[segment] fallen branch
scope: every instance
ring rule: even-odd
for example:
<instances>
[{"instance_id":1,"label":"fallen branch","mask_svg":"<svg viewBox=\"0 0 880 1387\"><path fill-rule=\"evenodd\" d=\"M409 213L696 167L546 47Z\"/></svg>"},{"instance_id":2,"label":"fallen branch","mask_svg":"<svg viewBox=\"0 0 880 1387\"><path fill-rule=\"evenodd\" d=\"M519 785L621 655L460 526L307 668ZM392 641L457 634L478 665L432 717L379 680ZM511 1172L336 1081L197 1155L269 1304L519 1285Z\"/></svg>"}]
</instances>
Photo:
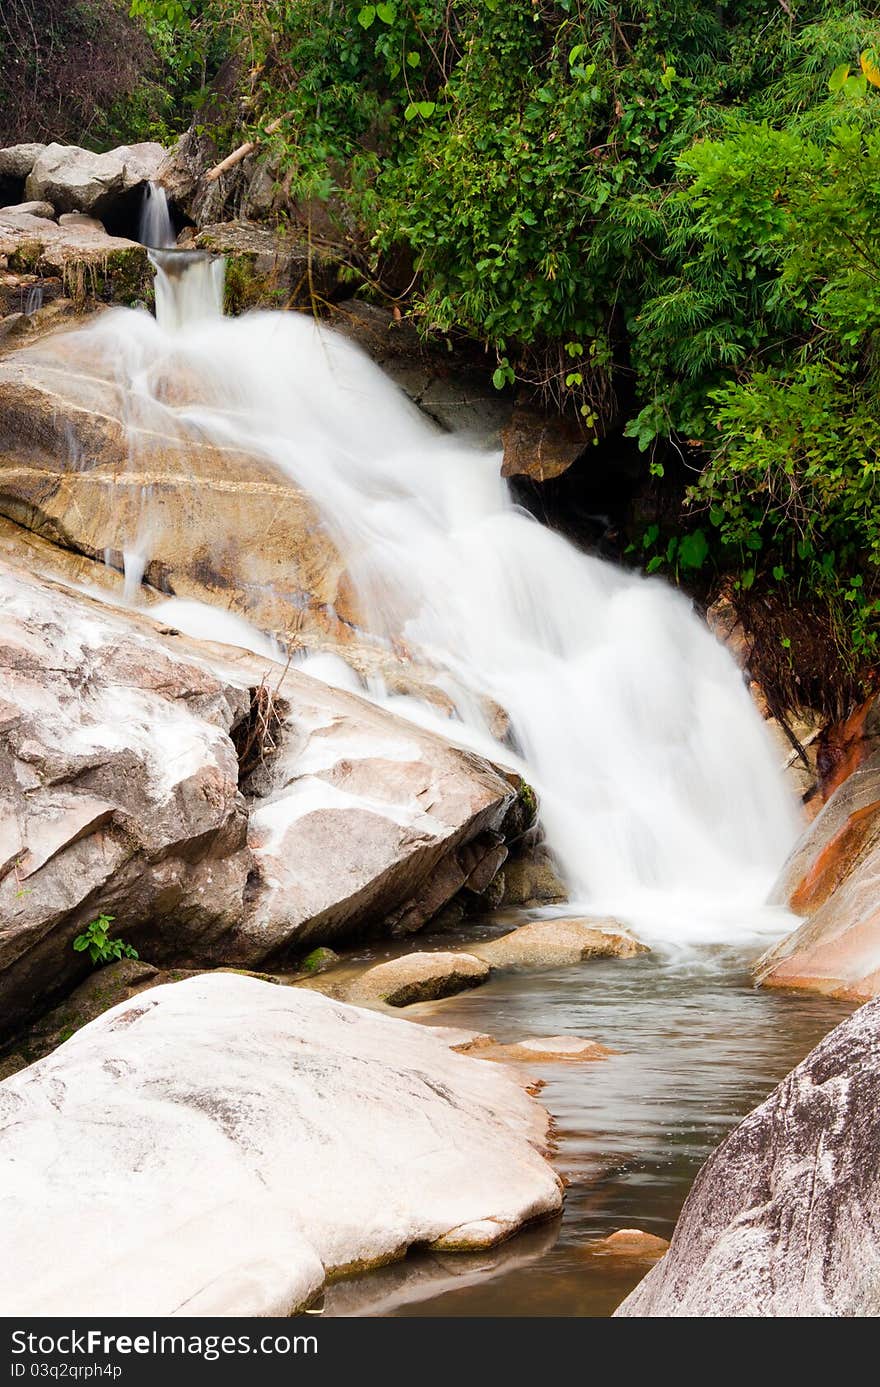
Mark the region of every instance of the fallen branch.
<instances>
[{"instance_id":1,"label":"fallen branch","mask_svg":"<svg viewBox=\"0 0 880 1387\"><path fill-rule=\"evenodd\" d=\"M204 180L209 183L215 181L226 172L241 162L257 148L257 140L248 140L227 156L204 175ZM280 129L282 122L295 113L287 112L272 121L265 127L264 134L269 135L275 134Z\"/></svg>"}]
</instances>

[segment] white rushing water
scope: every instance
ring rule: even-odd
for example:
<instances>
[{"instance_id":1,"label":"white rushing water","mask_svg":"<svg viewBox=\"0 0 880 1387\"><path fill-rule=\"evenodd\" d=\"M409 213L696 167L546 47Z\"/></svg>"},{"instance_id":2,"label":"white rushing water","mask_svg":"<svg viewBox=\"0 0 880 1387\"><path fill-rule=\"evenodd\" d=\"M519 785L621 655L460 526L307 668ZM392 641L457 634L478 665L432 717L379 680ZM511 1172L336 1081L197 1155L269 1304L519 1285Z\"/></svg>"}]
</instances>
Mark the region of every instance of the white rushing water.
<instances>
[{"instance_id":1,"label":"white rushing water","mask_svg":"<svg viewBox=\"0 0 880 1387\"><path fill-rule=\"evenodd\" d=\"M386 700L399 711L511 763L511 747L494 744L482 710L487 696L510 714L519 764L539 792L545 831L577 903L631 921L644 936L675 944L732 939L785 926L761 904L796 831L796 809L775 767L776 755L734 663L680 596L661 580L634 575L582 553L515 505L500 474L500 456L438 431L357 348L298 313L253 313L237 319L221 318L216 261L157 254L157 321L142 311L112 310L83 332L84 349L113 358L131 399L163 413L160 426L262 456L314 499L347 563L370 632L397 641L442 672L439 681L453 696L461 721L453 725L414 700ZM322 656L305 667L333 682L345 682L337 662ZM166 383L176 378L187 382L177 404Z\"/></svg>"}]
</instances>

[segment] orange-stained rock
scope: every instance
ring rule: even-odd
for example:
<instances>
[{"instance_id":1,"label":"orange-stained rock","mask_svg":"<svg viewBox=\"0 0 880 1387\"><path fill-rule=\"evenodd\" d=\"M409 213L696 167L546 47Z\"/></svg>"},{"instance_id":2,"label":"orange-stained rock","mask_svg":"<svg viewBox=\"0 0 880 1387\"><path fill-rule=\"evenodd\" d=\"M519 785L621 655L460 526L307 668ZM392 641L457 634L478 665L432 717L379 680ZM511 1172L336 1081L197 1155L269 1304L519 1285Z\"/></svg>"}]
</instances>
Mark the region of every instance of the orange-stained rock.
<instances>
[{"instance_id":1,"label":"orange-stained rock","mask_svg":"<svg viewBox=\"0 0 880 1387\"><path fill-rule=\"evenodd\" d=\"M801 987L845 998L867 999L880 993L880 752L876 752L838 788L796 846L772 894L772 899L808 917L801 926L757 961L755 973L758 982L768 986Z\"/></svg>"},{"instance_id":2,"label":"orange-stained rock","mask_svg":"<svg viewBox=\"0 0 880 1387\"><path fill-rule=\"evenodd\" d=\"M636 1228L625 1228L616 1231L604 1239L588 1244L584 1250L587 1254L596 1255L612 1254L619 1257L634 1260L655 1262L664 1255L669 1246L669 1241L663 1238Z\"/></svg>"},{"instance_id":3,"label":"orange-stained rock","mask_svg":"<svg viewBox=\"0 0 880 1387\"><path fill-rule=\"evenodd\" d=\"M825 801L880 747L880 698L872 696L852 712L848 718L824 729L819 739L817 763L820 788Z\"/></svg>"}]
</instances>

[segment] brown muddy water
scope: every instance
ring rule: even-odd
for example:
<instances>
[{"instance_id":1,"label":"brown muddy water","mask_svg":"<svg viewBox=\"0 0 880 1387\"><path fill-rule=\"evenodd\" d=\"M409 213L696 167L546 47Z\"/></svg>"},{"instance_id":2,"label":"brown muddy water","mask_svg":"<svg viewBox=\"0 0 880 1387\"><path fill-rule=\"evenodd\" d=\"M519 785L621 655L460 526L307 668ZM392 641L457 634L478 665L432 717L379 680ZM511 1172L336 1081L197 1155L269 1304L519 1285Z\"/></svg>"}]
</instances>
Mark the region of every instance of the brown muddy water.
<instances>
[{"instance_id":1,"label":"brown muddy water","mask_svg":"<svg viewBox=\"0 0 880 1387\"><path fill-rule=\"evenodd\" d=\"M490 1033L500 1040L567 1034L591 1037L618 1052L605 1060L583 1064L529 1066L529 1073L546 1081L540 1098L556 1122L555 1165L569 1183L563 1216L552 1223L530 1228L491 1253L459 1255L417 1252L401 1262L328 1287L322 1305L326 1316L530 1316L608 1317L651 1265L592 1250L590 1246L620 1227L637 1227L668 1239L696 1173L718 1141L851 1009L850 1005L817 996L754 989L747 969L757 950L713 949L663 957L656 952L629 960L596 961L547 973L501 975L478 989L435 1003L405 1009L400 1014ZM420 940L418 948L463 947L446 936ZM377 959L402 950L391 948L357 955Z\"/></svg>"}]
</instances>

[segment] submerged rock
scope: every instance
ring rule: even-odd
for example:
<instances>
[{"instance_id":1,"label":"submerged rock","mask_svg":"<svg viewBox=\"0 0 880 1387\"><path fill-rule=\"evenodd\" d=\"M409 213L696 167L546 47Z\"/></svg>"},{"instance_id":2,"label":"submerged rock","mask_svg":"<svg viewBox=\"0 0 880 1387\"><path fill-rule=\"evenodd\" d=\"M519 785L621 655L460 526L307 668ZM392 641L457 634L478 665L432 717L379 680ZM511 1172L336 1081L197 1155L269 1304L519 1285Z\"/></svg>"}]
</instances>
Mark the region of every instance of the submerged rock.
<instances>
[{"instance_id":1,"label":"submerged rock","mask_svg":"<svg viewBox=\"0 0 880 1387\"><path fill-rule=\"evenodd\" d=\"M76 981L87 965L71 942L102 910L116 917L114 930L153 964L258 966L368 927L388 930L404 918L423 922L455 892L472 842L494 837L516 792L487 762L358 698L258 656L173 635L142 614L116 611L0 561L0 775L7 790L0 813L0 994L4 1027L14 1027Z\"/></svg>"},{"instance_id":2,"label":"submerged rock","mask_svg":"<svg viewBox=\"0 0 880 1387\"><path fill-rule=\"evenodd\" d=\"M760 1317L876 1316L880 1307L880 1067L880 1000L867 1004L831 1032L745 1121L720 1145L698 1175L677 1225L668 1253L615 1312L620 1316Z\"/></svg>"},{"instance_id":3,"label":"submerged rock","mask_svg":"<svg viewBox=\"0 0 880 1387\"><path fill-rule=\"evenodd\" d=\"M402 1007L413 1003L443 998L479 985L488 979L490 970L487 964L471 954L462 952L416 952L370 968L360 976L347 994L350 1001L358 1003L383 1002L391 1006Z\"/></svg>"},{"instance_id":4,"label":"submerged rock","mask_svg":"<svg viewBox=\"0 0 880 1387\"><path fill-rule=\"evenodd\" d=\"M547 1131L547 1116L504 1069L455 1054L430 1029L337 1003L316 994L226 974L206 976L152 990L108 1012L47 1058L0 1085L0 1234L3 1244L0 1295L9 1314L85 1316L105 1313L109 1284L116 1315L288 1315L307 1304L331 1272L400 1257L411 1244L491 1246L531 1219L555 1213L561 1205L560 1182L540 1153Z\"/></svg>"},{"instance_id":5,"label":"submerged rock","mask_svg":"<svg viewBox=\"0 0 880 1387\"><path fill-rule=\"evenodd\" d=\"M547 1037L528 1037L512 1043L499 1043L490 1036L479 1036L454 1046L460 1053L472 1054L479 1058L501 1062L526 1063L583 1063L606 1058L615 1052L599 1043L583 1037L566 1035Z\"/></svg>"},{"instance_id":6,"label":"submerged rock","mask_svg":"<svg viewBox=\"0 0 880 1387\"><path fill-rule=\"evenodd\" d=\"M875 753L841 784L796 846L775 887L772 899L808 917L799 928L762 956L755 968L756 980L766 986L801 987L842 997L864 1000L880 993L880 775L880 753Z\"/></svg>"},{"instance_id":7,"label":"submerged rock","mask_svg":"<svg viewBox=\"0 0 880 1387\"><path fill-rule=\"evenodd\" d=\"M638 1262L654 1262L664 1256L670 1245L669 1240L636 1228L623 1228L616 1231L605 1238L588 1244L584 1248L584 1252L589 1255L612 1255L623 1260L630 1260Z\"/></svg>"},{"instance_id":8,"label":"submerged rock","mask_svg":"<svg viewBox=\"0 0 880 1387\"><path fill-rule=\"evenodd\" d=\"M591 958L615 957L626 958L648 951L647 947L628 933L618 921L611 919L572 918L539 920L520 927L508 934L473 947L473 953L495 969L545 970L576 963Z\"/></svg>"}]
</instances>

